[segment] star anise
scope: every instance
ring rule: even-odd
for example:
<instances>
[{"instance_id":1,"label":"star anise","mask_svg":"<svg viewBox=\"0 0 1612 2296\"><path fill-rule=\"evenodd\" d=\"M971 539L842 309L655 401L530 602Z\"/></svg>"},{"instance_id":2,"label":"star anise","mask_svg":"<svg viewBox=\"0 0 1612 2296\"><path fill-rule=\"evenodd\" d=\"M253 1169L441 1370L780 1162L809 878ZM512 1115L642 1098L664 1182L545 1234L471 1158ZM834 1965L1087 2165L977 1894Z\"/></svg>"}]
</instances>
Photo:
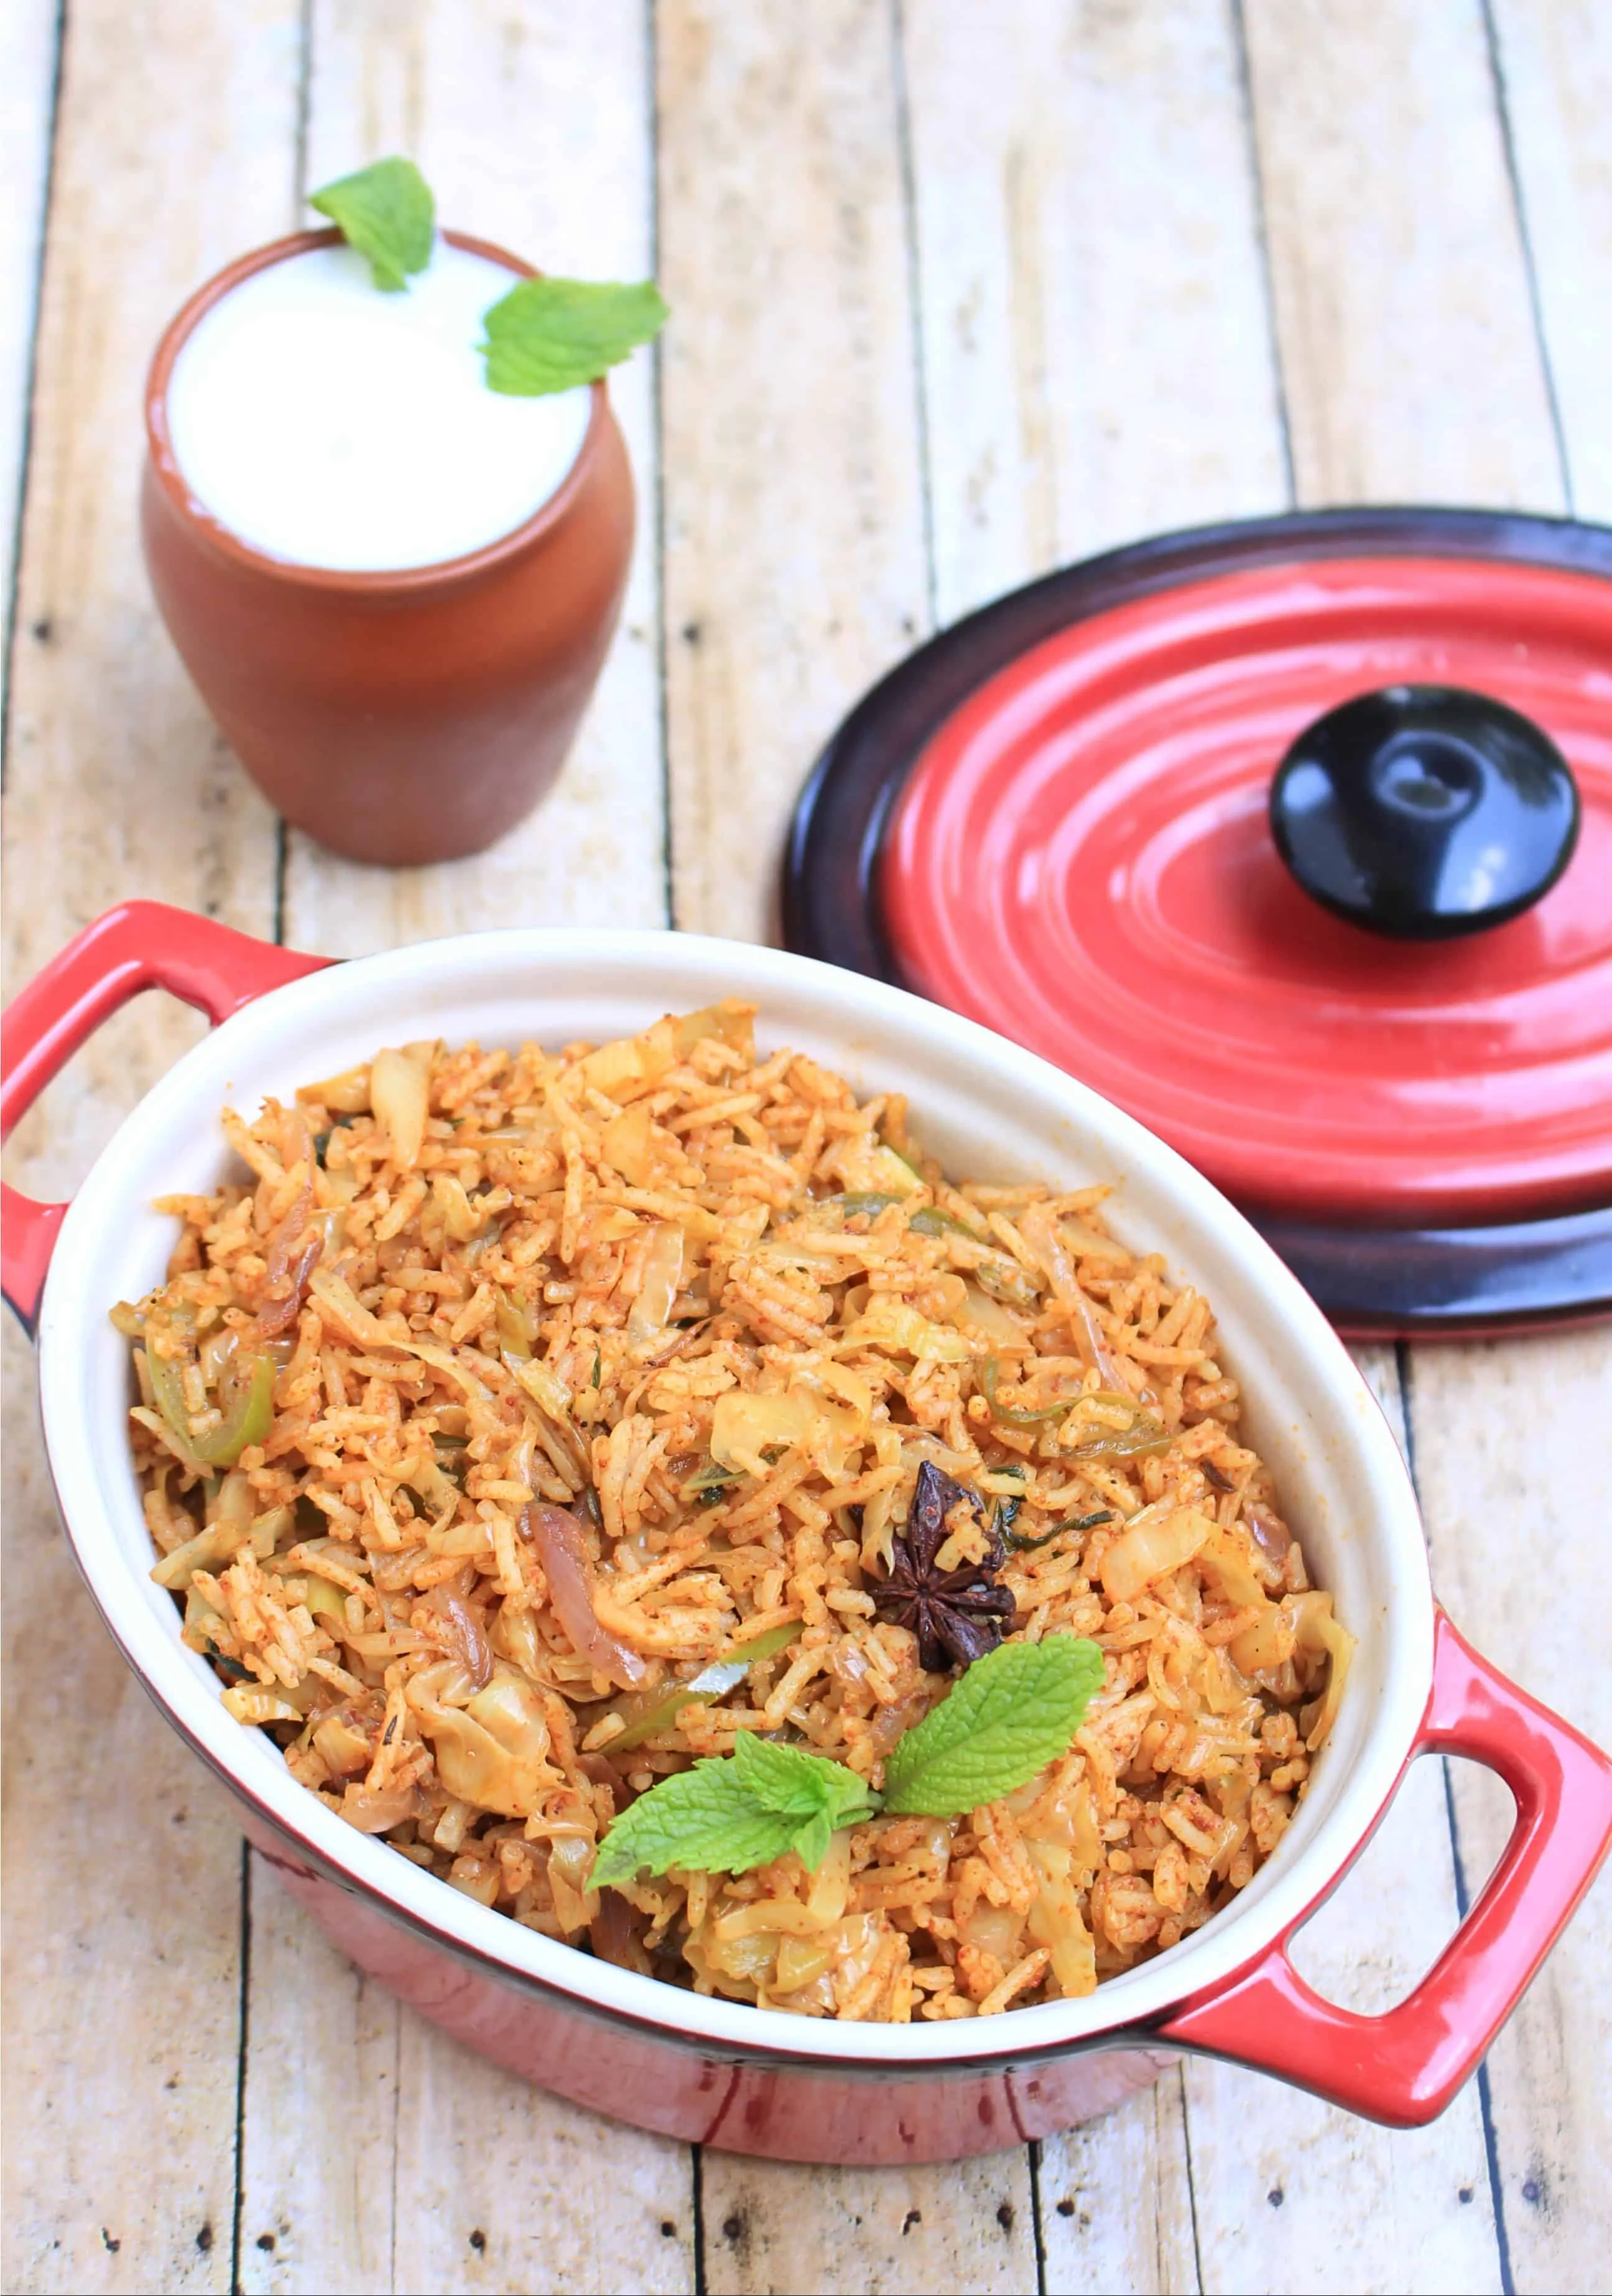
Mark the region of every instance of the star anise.
<instances>
[{"instance_id":1,"label":"star anise","mask_svg":"<svg viewBox=\"0 0 1612 2296\"><path fill-rule=\"evenodd\" d=\"M994 1578L1004 1559L1002 1542L994 1534L983 1560L949 1571L936 1570L936 1558L947 1536L947 1519L960 1501L967 1501L978 1519L984 1519L978 1497L926 1460L919 1469L914 1495L904 1531L894 1537L892 1566L886 1578L871 1589L876 1614L916 1634L921 1663L929 1672L970 1665L1000 1644L1017 1607L1013 1595Z\"/></svg>"}]
</instances>

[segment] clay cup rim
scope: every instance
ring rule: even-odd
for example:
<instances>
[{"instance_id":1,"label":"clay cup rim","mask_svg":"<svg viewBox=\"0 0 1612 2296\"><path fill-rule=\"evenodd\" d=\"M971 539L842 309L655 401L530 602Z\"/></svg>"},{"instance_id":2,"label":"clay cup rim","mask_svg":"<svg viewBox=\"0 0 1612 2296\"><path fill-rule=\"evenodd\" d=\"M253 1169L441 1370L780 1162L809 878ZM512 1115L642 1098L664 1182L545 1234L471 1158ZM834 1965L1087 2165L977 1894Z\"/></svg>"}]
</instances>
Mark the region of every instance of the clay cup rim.
<instances>
[{"instance_id":1,"label":"clay cup rim","mask_svg":"<svg viewBox=\"0 0 1612 2296\"><path fill-rule=\"evenodd\" d=\"M372 571L315 567L274 556L244 541L216 518L192 492L177 462L168 422L168 395L177 355L203 316L244 280L282 260L341 242L341 233L333 227L298 232L244 253L210 276L179 308L160 339L147 377L143 404L150 466L169 504L189 530L220 555L258 576L288 586L380 597L401 597L472 581L507 564L563 522L585 485L610 417L604 380L593 381L590 419L575 461L553 494L526 519L491 543L471 553L415 567ZM520 277L540 276L537 267L494 242L449 229L439 234L449 244L496 263Z\"/></svg>"}]
</instances>

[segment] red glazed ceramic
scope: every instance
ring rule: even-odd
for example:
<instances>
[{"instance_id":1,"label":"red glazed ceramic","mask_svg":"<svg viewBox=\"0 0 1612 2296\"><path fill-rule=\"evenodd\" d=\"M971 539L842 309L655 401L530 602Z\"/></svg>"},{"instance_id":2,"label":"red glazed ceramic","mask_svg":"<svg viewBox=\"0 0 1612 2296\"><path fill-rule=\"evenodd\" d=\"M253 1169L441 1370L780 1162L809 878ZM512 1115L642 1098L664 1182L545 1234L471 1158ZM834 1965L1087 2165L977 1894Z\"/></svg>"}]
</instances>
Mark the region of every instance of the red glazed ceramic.
<instances>
[{"instance_id":1,"label":"red glazed ceramic","mask_svg":"<svg viewBox=\"0 0 1612 2296\"><path fill-rule=\"evenodd\" d=\"M242 257L202 287L175 317L158 348L146 389L148 455L142 486L142 535L149 574L165 624L211 713L269 801L297 826L353 859L398 865L445 860L483 849L530 810L556 777L591 695L617 620L633 545L634 492L627 456L601 381L593 386L593 414L577 460L556 493L530 518L489 546L442 564L372 574L301 568L257 551L231 534L190 493L169 442L165 398L177 351L204 314L249 275L340 238L333 231L302 233ZM449 232L451 243L528 276L533 267L492 245Z\"/></svg>"},{"instance_id":2,"label":"red glazed ceramic","mask_svg":"<svg viewBox=\"0 0 1612 2296\"><path fill-rule=\"evenodd\" d=\"M789 947L923 991L1059 1062L1164 1136L1235 1197L1339 1326L1357 1337L1475 1337L1612 1316L1612 529L1516 514L1420 507L1321 512L1164 534L1059 570L982 607L920 647L864 696L825 745L795 811L784 874L783 929ZM1375 838L1373 898L1301 891L1307 868L1283 804L1285 860L1270 812L1274 777L1293 740L1370 693L1399 727L1389 748L1351 764L1374 826L1352 815L1349 869ZM1461 688L1465 764L1444 750L1446 804L1381 793L1425 750L1405 729L1430 688ZM1509 709L1530 721L1534 773L1554 742L1578 795L1547 802L1493 748ZM1473 915L1510 911L1509 920L1473 932Z\"/></svg>"},{"instance_id":3,"label":"red glazed ceramic","mask_svg":"<svg viewBox=\"0 0 1612 2296\"><path fill-rule=\"evenodd\" d=\"M9 1128L93 1027L133 993L161 985L219 1024L139 1104L69 1207L4 1194L5 1296L37 1329L45 1439L70 1541L109 1630L165 1716L236 1798L251 1837L295 1895L359 1964L474 2048L585 2105L682 2137L781 2159L873 2162L962 2157L1052 2131L1113 2104L1184 2047L1266 2070L1355 2112L1399 2126L1432 2119L1473 2070L1592 1877L1612 1836L1612 1762L1471 1652L1435 1605L1410 1479L1385 1421L1335 1333L1271 1250L1205 1179L1131 1119L1035 1056L903 991L780 952L679 935L545 931L483 933L329 966L178 912L139 902L110 913L63 951L4 1016L3 1119ZM217 1111L346 1067L403 1037L599 1041L733 992L757 999L763 1040L790 1043L862 1085L906 1092L921 1136L953 1168L987 1177L1117 1177L1116 1230L1160 1250L1215 1300L1225 1355L1245 1386L1252 1439L1272 1464L1316 1573L1360 1642L1336 1726L1288 1835L1235 1903L1175 1948L1075 2000L956 2024L844 2025L706 1998L590 1958L481 1906L344 1822L291 1778L276 1747L226 1714L212 1671L180 1642L177 1608L150 1579L151 1551L127 1444L128 1355L106 1311L160 1278L173 1237L152 1197L215 1186L226 1165ZM1450 1946L1406 2001L1369 2018L1326 2004L1293 1970L1287 1945L1361 1849L1418 1752L1462 1753L1497 1771L1518 1802L1507 1851Z\"/></svg>"},{"instance_id":4,"label":"red glazed ceramic","mask_svg":"<svg viewBox=\"0 0 1612 2296\"><path fill-rule=\"evenodd\" d=\"M1558 570L1355 557L1210 578L1072 627L1002 669L944 724L920 756L892 820L880 880L885 929L909 983L1029 1045L1131 1109L1239 1199L1301 1215L1388 1221L1502 1219L1602 1202L1612 1190L1612 584ZM1417 682L1436 655L1441 684L1488 692L1546 728L1570 758L1585 800L1579 850L1538 906L1495 930L1436 944L1383 939L1328 913L1293 882L1271 836L1267 801L1276 763L1301 729L1351 694Z\"/></svg>"}]
</instances>

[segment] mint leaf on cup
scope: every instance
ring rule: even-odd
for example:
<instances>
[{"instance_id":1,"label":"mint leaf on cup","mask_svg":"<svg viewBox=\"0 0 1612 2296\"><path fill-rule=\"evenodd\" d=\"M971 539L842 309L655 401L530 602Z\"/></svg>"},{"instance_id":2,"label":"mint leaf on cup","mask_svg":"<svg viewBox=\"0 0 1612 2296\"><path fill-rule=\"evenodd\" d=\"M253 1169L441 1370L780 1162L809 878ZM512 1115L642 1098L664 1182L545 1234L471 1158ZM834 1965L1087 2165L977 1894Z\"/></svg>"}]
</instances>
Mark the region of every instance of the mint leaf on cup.
<instances>
[{"instance_id":1,"label":"mint leaf on cup","mask_svg":"<svg viewBox=\"0 0 1612 2296\"><path fill-rule=\"evenodd\" d=\"M544 276L523 280L484 314L486 375L489 388L507 395L540 397L592 382L656 335L670 313L654 283L596 283Z\"/></svg>"},{"instance_id":2,"label":"mint leaf on cup","mask_svg":"<svg viewBox=\"0 0 1612 2296\"><path fill-rule=\"evenodd\" d=\"M369 261L374 285L384 291L404 291L409 274L423 271L430 263L433 248L435 208L432 193L413 161L393 156L326 185L309 195L309 204L337 225L348 244Z\"/></svg>"},{"instance_id":3,"label":"mint leaf on cup","mask_svg":"<svg viewBox=\"0 0 1612 2296\"><path fill-rule=\"evenodd\" d=\"M1102 1652L1091 1640L1058 1634L1036 1644L1007 1643L971 1664L942 1702L897 1742L886 1763L884 1804L887 1812L947 1817L963 1815L1025 1784L1067 1751L1103 1677Z\"/></svg>"},{"instance_id":4,"label":"mint leaf on cup","mask_svg":"<svg viewBox=\"0 0 1612 2296\"><path fill-rule=\"evenodd\" d=\"M734 1756L698 1760L691 1770L664 1779L615 1819L599 1849L590 1884L594 1888L629 1884L641 1871L660 1875L671 1869L739 1873L768 1864L794 1849L810 1871L821 1864L834 1830L871 1815L876 1806L863 1780L841 1764L793 1749L752 1739L748 1734L740 1737Z\"/></svg>"}]
</instances>

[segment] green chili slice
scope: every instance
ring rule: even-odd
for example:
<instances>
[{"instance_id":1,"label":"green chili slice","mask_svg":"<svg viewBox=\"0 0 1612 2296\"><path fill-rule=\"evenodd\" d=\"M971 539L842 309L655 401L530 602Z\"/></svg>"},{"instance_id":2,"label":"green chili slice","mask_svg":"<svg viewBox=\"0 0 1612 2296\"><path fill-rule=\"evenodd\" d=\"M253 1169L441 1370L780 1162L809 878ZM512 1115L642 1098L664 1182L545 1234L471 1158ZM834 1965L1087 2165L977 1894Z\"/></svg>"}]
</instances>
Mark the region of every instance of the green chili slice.
<instances>
[{"instance_id":1,"label":"green chili slice","mask_svg":"<svg viewBox=\"0 0 1612 2296\"><path fill-rule=\"evenodd\" d=\"M1132 1457L1167 1452L1174 1439L1155 1416L1138 1408L1131 1427L1122 1431L1104 1431L1092 1440L1074 1447L1068 1456L1076 1461Z\"/></svg>"},{"instance_id":2,"label":"green chili slice","mask_svg":"<svg viewBox=\"0 0 1612 2296\"><path fill-rule=\"evenodd\" d=\"M1019 1409L998 1403L997 1392L1002 1369L998 1358L987 1358L982 1367L981 1386L993 1418L1000 1423L1027 1430L1065 1417L1081 1398L1071 1397L1049 1406L1028 1409Z\"/></svg>"},{"instance_id":3,"label":"green chili slice","mask_svg":"<svg viewBox=\"0 0 1612 2296\"><path fill-rule=\"evenodd\" d=\"M673 1727L678 1713L690 1703L712 1704L743 1680L753 1665L781 1652L799 1637L804 1626L797 1620L767 1631L655 1699L629 1720L628 1727L600 1749L608 1755L632 1749L653 1734Z\"/></svg>"},{"instance_id":4,"label":"green chili slice","mask_svg":"<svg viewBox=\"0 0 1612 2296\"><path fill-rule=\"evenodd\" d=\"M981 1233L954 1215L936 1205L921 1208L912 1214L908 1224L912 1231L929 1236L937 1236L948 1233L955 1233L976 1243L984 1244L989 1240Z\"/></svg>"},{"instance_id":5,"label":"green chili slice","mask_svg":"<svg viewBox=\"0 0 1612 2296\"><path fill-rule=\"evenodd\" d=\"M157 1406L188 1464L194 1466L233 1466L247 1447L264 1441L273 1424L275 1362L267 1353L252 1353L231 1382L221 1423L199 1439L191 1434L181 1365L176 1360L159 1357L148 1348L147 1363Z\"/></svg>"},{"instance_id":6,"label":"green chili slice","mask_svg":"<svg viewBox=\"0 0 1612 2296\"><path fill-rule=\"evenodd\" d=\"M1113 1510L1099 1510L1083 1517L1066 1519L1043 1534L1032 1538L1009 1531L1005 1534L1007 1546L1017 1552L1031 1552L1043 1546L1066 1532L1086 1529L1114 1519Z\"/></svg>"}]
</instances>

